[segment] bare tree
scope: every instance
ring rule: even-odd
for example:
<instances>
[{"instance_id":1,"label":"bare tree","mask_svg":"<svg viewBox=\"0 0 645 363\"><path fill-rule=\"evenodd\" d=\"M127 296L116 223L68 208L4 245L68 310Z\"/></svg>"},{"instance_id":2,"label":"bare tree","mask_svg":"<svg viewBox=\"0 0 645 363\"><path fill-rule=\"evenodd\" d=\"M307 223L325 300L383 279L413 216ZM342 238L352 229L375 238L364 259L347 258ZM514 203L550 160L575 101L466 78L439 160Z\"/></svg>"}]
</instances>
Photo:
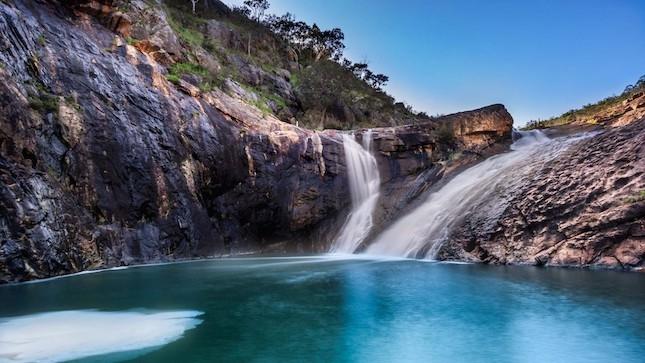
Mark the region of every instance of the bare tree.
<instances>
[{"instance_id":1,"label":"bare tree","mask_svg":"<svg viewBox=\"0 0 645 363\"><path fill-rule=\"evenodd\" d=\"M196 4L200 1L198 0L191 0L192 6L192 10L194 15L196 12Z\"/></svg>"}]
</instances>

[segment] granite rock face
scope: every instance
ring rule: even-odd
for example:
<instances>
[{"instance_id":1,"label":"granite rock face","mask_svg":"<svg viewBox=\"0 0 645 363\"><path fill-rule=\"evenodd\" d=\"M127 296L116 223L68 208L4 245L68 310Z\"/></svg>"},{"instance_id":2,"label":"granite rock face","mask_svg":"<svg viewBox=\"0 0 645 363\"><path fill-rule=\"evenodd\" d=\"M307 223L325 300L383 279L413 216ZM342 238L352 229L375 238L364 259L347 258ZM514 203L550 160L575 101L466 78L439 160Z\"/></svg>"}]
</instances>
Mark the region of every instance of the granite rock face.
<instances>
[{"instance_id":1,"label":"granite rock face","mask_svg":"<svg viewBox=\"0 0 645 363\"><path fill-rule=\"evenodd\" d=\"M559 157L533 170L526 182L512 193L505 209L492 229L481 228L486 216L475 215L459 229L442 251L441 258L504 264L522 264L572 266L587 266L632 269L642 269L645 265L645 119L629 121L627 126L610 129L601 134L575 144Z\"/></svg>"},{"instance_id":2,"label":"granite rock face","mask_svg":"<svg viewBox=\"0 0 645 363\"><path fill-rule=\"evenodd\" d=\"M167 64L181 57L159 14L141 12L141 16L161 19L155 28L135 23L127 31L148 35L150 47L127 45L123 38L125 19L116 26L110 20L118 14L106 1L76 1L67 8L42 2L20 1L0 5L0 282L17 281L53 276L94 268L271 250L322 251L348 211L349 195L342 140L337 131L314 132L282 122L222 91L203 92L186 80L177 87L166 80ZM374 132L386 188L401 191L424 175L434 175L418 185L433 184L445 169L445 156L466 149L458 134L447 144L436 134L441 119L426 124L399 128L378 129ZM504 119L489 131L500 139L486 139L479 146L486 149L509 142L511 118L502 106L493 106L490 117ZM467 112L462 119L475 119Z\"/></svg>"},{"instance_id":3,"label":"granite rock face","mask_svg":"<svg viewBox=\"0 0 645 363\"><path fill-rule=\"evenodd\" d=\"M75 14L41 4L19 2L15 6L0 4L0 33L4 43L1 50L0 117L0 193L0 281L39 278L96 267L255 251L274 241L282 241L305 231L343 207L348 198L342 158L342 145L328 137L278 121L222 93L191 97L164 80L165 67L130 45L123 44L112 49L115 34L100 21L75 25Z\"/></svg>"}]
</instances>

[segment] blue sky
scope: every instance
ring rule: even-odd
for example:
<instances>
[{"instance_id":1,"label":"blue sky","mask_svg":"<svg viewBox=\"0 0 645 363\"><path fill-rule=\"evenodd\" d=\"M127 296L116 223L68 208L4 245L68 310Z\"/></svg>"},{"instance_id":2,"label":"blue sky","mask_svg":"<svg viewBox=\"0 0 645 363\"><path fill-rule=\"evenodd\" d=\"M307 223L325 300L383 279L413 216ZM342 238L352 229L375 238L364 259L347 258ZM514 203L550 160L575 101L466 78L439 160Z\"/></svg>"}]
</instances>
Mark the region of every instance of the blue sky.
<instances>
[{"instance_id":1,"label":"blue sky","mask_svg":"<svg viewBox=\"0 0 645 363\"><path fill-rule=\"evenodd\" d=\"M415 109L433 114L451 113L495 103L505 104L519 126L529 120L549 117L620 92L645 73L645 0L400 0L272 0L269 12L279 14L289 11L299 19L327 28L340 27L346 35L346 56L354 61L368 60L373 71L391 76L387 91L399 100L411 104ZM239 4L243 0L227 0L227 4Z\"/></svg>"}]
</instances>

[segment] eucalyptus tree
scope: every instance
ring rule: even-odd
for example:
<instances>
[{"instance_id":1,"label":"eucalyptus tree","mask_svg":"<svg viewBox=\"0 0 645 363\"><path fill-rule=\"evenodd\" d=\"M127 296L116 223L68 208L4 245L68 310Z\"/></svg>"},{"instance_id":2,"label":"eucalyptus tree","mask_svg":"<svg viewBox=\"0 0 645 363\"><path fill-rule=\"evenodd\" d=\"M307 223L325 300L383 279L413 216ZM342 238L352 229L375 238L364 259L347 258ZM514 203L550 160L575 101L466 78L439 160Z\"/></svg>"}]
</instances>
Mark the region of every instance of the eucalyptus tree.
<instances>
[{"instance_id":1,"label":"eucalyptus tree","mask_svg":"<svg viewBox=\"0 0 645 363\"><path fill-rule=\"evenodd\" d=\"M269 9L270 5L268 0L245 0L243 4L251 11L251 17L257 21L261 21L264 16L265 12Z\"/></svg>"}]
</instances>

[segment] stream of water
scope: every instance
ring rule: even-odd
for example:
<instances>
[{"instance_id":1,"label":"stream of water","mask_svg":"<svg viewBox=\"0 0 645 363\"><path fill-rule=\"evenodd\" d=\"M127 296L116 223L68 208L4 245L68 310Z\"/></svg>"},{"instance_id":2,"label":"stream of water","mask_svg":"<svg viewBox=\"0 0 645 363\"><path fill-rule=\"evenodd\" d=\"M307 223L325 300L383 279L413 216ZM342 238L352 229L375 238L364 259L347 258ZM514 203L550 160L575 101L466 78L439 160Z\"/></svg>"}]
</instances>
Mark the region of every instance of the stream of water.
<instances>
[{"instance_id":1,"label":"stream of water","mask_svg":"<svg viewBox=\"0 0 645 363\"><path fill-rule=\"evenodd\" d=\"M491 198L497 198L486 211L490 218L503 210L504 205L503 198L511 194L512 190L527 179L527 175L541 164L553 159L581 137L550 139L539 130L516 133L517 140L512 144L510 152L494 156L460 173L438 190L428 195L426 200L418 207L399 219L383 232L377 236L374 242L370 244L365 253L371 255L409 257L413 258L434 259L442 245L449 237L454 228L470 214L476 212L483 203L489 202Z\"/></svg>"},{"instance_id":2,"label":"stream of water","mask_svg":"<svg viewBox=\"0 0 645 363\"><path fill-rule=\"evenodd\" d=\"M372 132L369 130L362 135L363 145L356 142L353 135L347 134L342 135L348 174L349 184L352 201L352 209L334 242L331 249L331 253L353 253L367 237L373 225L373 213L379 199L380 179L377 162L371 152Z\"/></svg>"}]
</instances>

